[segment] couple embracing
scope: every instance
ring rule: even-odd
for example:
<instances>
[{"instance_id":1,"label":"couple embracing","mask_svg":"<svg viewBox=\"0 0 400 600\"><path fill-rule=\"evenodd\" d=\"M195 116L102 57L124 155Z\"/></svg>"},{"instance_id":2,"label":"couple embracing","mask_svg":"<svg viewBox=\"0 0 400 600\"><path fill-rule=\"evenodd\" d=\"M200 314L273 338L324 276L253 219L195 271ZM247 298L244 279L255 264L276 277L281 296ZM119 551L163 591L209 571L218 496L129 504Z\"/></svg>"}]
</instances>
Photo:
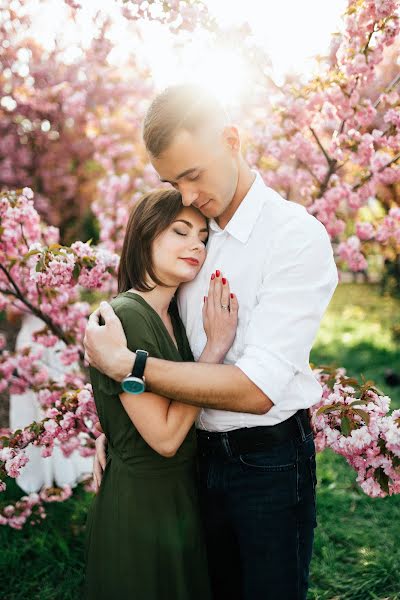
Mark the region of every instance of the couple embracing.
<instances>
[{"instance_id":1,"label":"couple embracing","mask_svg":"<svg viewBox=\"0 0 400 600\"><path fill-rule=\"evenodd\" d=\"M330 240L324 227L300 205L286 200L265 185L260 175L251 169L242 156L239 133L217 101L197 86L171 86L154 99L145 117L143 136L148 155L161 180L175 188L150 192L135 204L128 221L119 268L117 297L91 315L84 340L98 414L104 434L98 437L94 473L99 488L87 520L86 597L91 600L118 598L142 600L305 600L316 519L315 492L315 448L307 410L321 398L321 388L309 367L309 354L319 326L338 281Z\"/></svg>"}]
</instances>

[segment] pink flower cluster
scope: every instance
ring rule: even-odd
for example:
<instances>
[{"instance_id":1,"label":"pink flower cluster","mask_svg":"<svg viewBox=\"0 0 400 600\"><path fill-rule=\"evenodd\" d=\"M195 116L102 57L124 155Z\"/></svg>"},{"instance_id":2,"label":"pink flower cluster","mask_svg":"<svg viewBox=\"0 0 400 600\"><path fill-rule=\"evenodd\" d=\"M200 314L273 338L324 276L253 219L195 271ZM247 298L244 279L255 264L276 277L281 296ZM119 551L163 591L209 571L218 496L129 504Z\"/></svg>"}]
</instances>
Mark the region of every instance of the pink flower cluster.
<instances>
[{"instance_id":1,"label":"pink flower cluster","mask_svg":"<svg viewBox=\"0 0 400 600\"><path fill-rule=\"evenodd\" d=\"M42 349L21 348L17 353L6 351L0 352L0 392L7 390L11 393L18 394L22 394L29 388L38 389L49 380L48 370L40 361L42 354Z\"/></svg>"},{"instance_id":2,"label":"pink flower cluster","mask_svg":"<svg viewBox=\"0 0 400 600\"><path fill-rule=\"evenodd\" d=\"M392 207L377 228L376 239L380 242L384 244L388 243L389 241L393 241L396 247L400 249L400 207Z\"/></svg>"},{"instance_id":3,"label":"pink flower cluster","mask_svg":"<svg viewBox=\"0 0 400 600\"><path fill-rule=\"evenodd\" d=\"M315 440L317 452L329 447L335 452L345 457L348 463L357 473L357 482L366 494L372 497L382 497L400 493L400 410L394 411L390 414L390 399L380 394L370 381L360 384L356 379L345 377L345 369L316 369L314 372L323 387L323 397L318 406L313 407L312 423L316 435Z\"/></svg>"},{"instance_id":4,"label":"pink flower cluster","mask_svg":"<svg viewBox=\"0 0 400 600\"><path fill-rule=\"evenodd\" d=\"M54 345L59 339L70 345L80 346L90 308L89 304L80 301L80 290L84 288L108 291L114 284L119 257L105 248L94 248L90 244L77 241L69 247L54 243L49 246L45 243L47 229L40 221L39 216L33 206L33 192L27 188L22 193L9 191L0 193L0 309L7 307L12 312L34 311L47 325L43 333L36 335L36 339L46 346ZM50 237L56 237L52 228Z\"/></svg>"},{"instance_id":5,"label":"pink flower cluster","mask_svg":"<svg viewBox=\"0 0 400 600\"><path fill-rule=\"evenodd\" d=\"M94 248L88 243L76 241L69 247L63 247L57 244L42 247L38 244L31 246L26 256L30 269L30 278L43 288L57 288L65 289L76 284L89 289L104 289L110 281L110 275L116 272L119 260L117 255L101 248Z\"/></svg>"},{"instance_id":6,"label":"pink flower cluster","mask_svg":"<svg viewBox=\"0 0 400 600\"><path fill-rule=\"evenodd\" d=\"M20 530L28 522L32 525L39 524L42 520L46 518L46 512L44 507L44 503L61 502L66 500L72 496L72 490L70 486L66 485L61 487L42 488L39 493L33 493L21 497L17 502L8 504L4 508L0 509L0 525L6 525L14 529Z\"/></svg>"},{"instance_id":7,"label":"pink flower cluster","mask_svg":"<svg viewBox=\"0 0 400 600\"><path fill-rule=\"evenodd\" d=\"M59 444L64 454L68 457L75 449L85 456L93 454L94 450L94 440L98 435L93 426L98 420L90 384L86 384L82 389L60 392L51 394L48 389L44 395L47 401L46 417L41 421L35 422L24 428L2 436L0 440L0 483L2 475L15 478L19 476L20 470L29 461L24 450L30 443L42 447L42 456L51 456L55 443ZM3 481L2 490L6 487Z\"/></svg>"},{"instance_id":8,"label":"pink flower cluster","mask_svg":"<svg viewBox=\"0 0 400 600\"><path fill-rule=\"evenodd\" d=\"M394 188L400 181L400 97L397 89L400 83L396 70L388 69L390 55L397 58L400 26L397 1L349 0L345 16L343 33L336 36L330 56L311 80L304 83L290 79L281 89L281 95L270 110L260 114L253 123L246 149L247 156L261 171L267 184L281 192L287 198L305 204L309 211L324 224L337 250L337 256L350 270L359 271L367 268L366 254L386 251L381 247L389 238L396 255L399 254L399 221L390 214L381 225L379 211L372 211L371 222L365 223L365 208L376 203L386 213L398 200ZM348 226L354 219L354 227Z\"/></svg>"},{"instance_id":9,"label":"pink flower cluster","mask_svg":"<svg viewBox=\"0 0 400 600\"><path fill-rule=\"evenodd\" d=\"M353 271L362 271L367 269L368 264L364 256L361 251L361 243L359 237L355 236L352 236L344 242L340 243L337 249L337 253L338 257L348 264L350 269Z\"/></svg>"}]
</instances>

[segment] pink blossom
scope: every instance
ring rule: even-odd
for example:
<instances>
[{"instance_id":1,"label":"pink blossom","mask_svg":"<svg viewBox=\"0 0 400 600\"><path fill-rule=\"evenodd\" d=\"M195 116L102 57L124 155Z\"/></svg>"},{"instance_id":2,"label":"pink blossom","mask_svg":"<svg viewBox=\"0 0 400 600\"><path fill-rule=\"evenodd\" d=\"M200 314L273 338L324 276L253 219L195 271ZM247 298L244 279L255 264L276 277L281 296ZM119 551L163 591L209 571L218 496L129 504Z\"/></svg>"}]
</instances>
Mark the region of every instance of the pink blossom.
<instances>
[{"instance_id":1,"label":"pink blossom","mask_svg":"<svg viewBox=\"0 0 400 600\"><path fill-rule=\"evenodd\" d=\"M374 228L372 224L367 222L357 222L356 225L356 231L357 235L360 240L368 240L374 237Z\"/></svg>"}]
</instances>

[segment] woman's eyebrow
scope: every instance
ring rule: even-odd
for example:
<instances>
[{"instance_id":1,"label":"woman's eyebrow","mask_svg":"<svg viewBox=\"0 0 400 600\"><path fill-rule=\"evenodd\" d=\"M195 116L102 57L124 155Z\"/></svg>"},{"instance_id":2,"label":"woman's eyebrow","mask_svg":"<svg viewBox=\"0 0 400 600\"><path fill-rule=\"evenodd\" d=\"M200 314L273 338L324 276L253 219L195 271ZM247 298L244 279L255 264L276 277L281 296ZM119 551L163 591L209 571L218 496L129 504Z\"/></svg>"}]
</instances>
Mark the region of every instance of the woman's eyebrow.
<instances>
[{"instance_id":1,"label":"woman's eyebrow","mask_svg":"<svg viewBox=\"0 0 400 600\"><path fill-rule=\"evenodd\" d=\"M184 223L191 228L193 228L193 224L190 222L183 219L177 219L177 220L173 222L180 222ZM204 228L199 231L201 232L207 232L208 234L208 228Z\"/></svg>"}]
</instances>

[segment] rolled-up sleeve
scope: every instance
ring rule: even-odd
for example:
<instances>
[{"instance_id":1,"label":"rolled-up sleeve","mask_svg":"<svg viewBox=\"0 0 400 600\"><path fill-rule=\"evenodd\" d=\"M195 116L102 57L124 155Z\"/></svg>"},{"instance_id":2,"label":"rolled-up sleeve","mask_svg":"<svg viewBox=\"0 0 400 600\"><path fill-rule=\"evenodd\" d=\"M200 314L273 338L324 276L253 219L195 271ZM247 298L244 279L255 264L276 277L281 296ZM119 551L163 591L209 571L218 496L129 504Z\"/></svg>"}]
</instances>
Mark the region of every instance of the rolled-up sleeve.
<instances>
[{"instance_id":1,"label":"rolled-up sleeve","mask_svg":"<svg viewBox=\"0 0 400 600\"><path fill-rule=\"evenodd\" d=\"M284 398L287 386L297 375L309 368L309 355L323 315L338 283L338 276L329 237L323 225L313 217L308 216L293 224L289 224L282 229L267 261L255 307L251 315L245 335L243 355L236 361L236 366L278 406Z\"/></svg>"}]
</instances>

